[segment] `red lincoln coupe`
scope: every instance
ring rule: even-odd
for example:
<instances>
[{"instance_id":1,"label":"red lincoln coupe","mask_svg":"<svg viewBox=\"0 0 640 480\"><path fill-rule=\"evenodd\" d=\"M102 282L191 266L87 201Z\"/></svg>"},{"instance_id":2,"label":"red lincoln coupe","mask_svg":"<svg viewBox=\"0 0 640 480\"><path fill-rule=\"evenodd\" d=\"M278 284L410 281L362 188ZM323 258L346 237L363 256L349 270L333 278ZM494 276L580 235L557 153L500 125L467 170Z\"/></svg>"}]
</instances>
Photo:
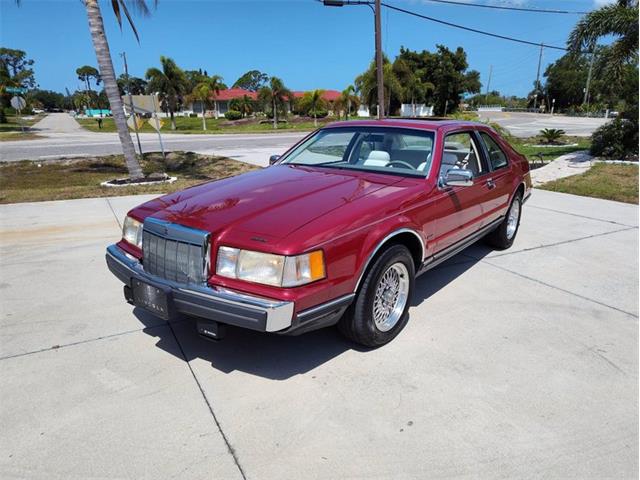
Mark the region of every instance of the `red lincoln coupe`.
<instances>
[{"instance_id":1,"label":"red lincoln coupe","mask_svg":"<svg viewBox=\"0 0 640 480\"><path fill-rule=\"evenodd\" d=\"M106 249L107 267L124 283L126 301L167 319L180 313L196 317L199 334L215 339L222 338L225 324L266 332L297 334L336 324L349 339L372 348L391 341L406 325L415 278L482 238L497 249L510 248L517 234L523 204L532 191L528 162L487 125L457 121L388 119L377 121L338 122L313 132L280 157L271 157L269 168L218 181L210 182L154 199L131 210L125 219L122 240Z\"/></svg>"}]
</instances>

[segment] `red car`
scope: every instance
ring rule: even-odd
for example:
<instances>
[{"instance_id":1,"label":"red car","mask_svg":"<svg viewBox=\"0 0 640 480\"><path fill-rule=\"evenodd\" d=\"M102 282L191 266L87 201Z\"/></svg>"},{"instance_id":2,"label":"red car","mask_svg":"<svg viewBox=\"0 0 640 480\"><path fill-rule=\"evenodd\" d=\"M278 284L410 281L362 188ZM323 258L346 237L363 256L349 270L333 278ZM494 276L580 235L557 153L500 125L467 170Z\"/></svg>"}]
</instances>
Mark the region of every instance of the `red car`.
<instances>
[{"instance_id":1,"label":"red car","mask_svg":"<svg viewBox=\"0 0 640 480\"><path fill-rule=\"evenodd\" d=\"M222 338L224 325L293 335L336 324L347 337L365 346L381 346L395 337L406 324L415 278L482 238L498 249L510 248L517 234L523 204L532 191L528 161L488 126L472 122L424 120L391 120L338 122L312 133L280 157L271 157L269 168L193 187L154 199L131 210L124 221L122 240L107 248L106 259L110 270L124 283L125 297L131 303L167 319L179 313L197 317L198 333L213 339Z\"/></svg>"}]
</instances>

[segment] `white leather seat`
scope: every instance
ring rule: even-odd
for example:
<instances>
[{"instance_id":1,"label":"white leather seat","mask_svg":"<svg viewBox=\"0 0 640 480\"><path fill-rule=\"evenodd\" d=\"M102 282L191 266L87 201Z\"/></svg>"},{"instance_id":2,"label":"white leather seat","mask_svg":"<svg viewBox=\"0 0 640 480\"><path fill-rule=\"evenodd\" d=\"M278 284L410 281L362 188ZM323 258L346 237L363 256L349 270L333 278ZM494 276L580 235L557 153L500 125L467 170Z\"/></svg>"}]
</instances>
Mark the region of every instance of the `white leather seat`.
<instances>
[{"instance_id":1,"label":"white leather seat","mask_svg":"<svg viewBox=\"0 0 640 480\"><path fill-rule=\"evenodd\" d=\"M386 166L390 160L390 156L388 152L382 151L372 150L369 154L367 158L363 163L363 165L367 166L382 167Z\"/></svg>"},{"instance_id":2,"label":"white leather seat","mask_svg":"<svg viewBox=\"0 0 640 480\"><path fill-rule=\"evenodd\" d=\"M451 169L455 167L458 162L458 158L455 154L447 152L443 152L442 163L440 170L440 176L445 175Z\"/></svg>"}]
</instances>

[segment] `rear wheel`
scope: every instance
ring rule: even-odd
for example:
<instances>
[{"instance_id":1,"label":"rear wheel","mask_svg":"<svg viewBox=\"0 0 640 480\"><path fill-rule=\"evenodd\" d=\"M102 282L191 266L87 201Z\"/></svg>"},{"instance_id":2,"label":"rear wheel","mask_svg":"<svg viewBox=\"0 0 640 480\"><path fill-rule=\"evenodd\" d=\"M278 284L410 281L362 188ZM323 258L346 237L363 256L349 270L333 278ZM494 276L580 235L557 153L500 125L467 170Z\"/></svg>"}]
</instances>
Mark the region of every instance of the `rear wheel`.
<instances>
[{"instance_id":1,"label":"rear wheel","mask_svg":"<svg viewBox=\"0 0 640 480\"><path fill-rule=\"evenodd\" d=\"M497 249L503 250L511 247L518 231L521 217L522 207L522 195L518 192L514 197L505 217L502 223L492 232L485 237L487 242L492 246Z\"/></svg>"},{"instance_id":2,"label":"rear wheel","mask_svg":"<svg viewBox=\"0 0 640 480\"><path fill-rule=\"evenodd\" d=\"M338 325L341 332L348 338L360 344L370 347L376 347L386 344L398 335L408 321L409 301L413 292L415 276L415 267L411 254L404 245L396 245L387 249L375 259L373 264L365 275L355 300Z\"/></svg>"}]
</instances>

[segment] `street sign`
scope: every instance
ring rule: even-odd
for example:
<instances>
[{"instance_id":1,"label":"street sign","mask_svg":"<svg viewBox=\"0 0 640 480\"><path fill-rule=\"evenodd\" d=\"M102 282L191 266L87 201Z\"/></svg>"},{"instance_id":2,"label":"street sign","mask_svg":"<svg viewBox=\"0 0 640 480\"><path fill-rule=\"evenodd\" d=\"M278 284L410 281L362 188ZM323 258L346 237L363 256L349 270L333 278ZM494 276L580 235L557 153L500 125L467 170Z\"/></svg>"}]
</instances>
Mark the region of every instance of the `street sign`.
<instances>
[{"instance_id":1,"label":"street sign","mask_svg":"<svg viewBox=\"0 0 640 480\"><path fill-rule=\"evenodd\" d=\"M148 121L148 122L155 130L159 132L163 125L163 121L156 117L154 118L150 118Z\"/></svg>"},{"instance_id":2,"label":"street sign","mask_svg":"<svg viewBox=\"0 0 640 480\"><path fill-rule=\"evenodd\" d=\"M131 95L131 100L127 94L126 96L122 96L122 100L125 107L129 110L131 110L131 101L132 99L134 108L137 112L148 113L156 113L160 111L158 107L159 103L155 95Z\"/></svg>"},{"instance_id":3,"label":"street sign","mask_svg":"<svg viewBox=\"0 0 640 480\"><path fill-rule=\"evenodd\" d=\"M22 94L27 92L27 90L26 88L18 87L6 87L5 90L7 93L11 93Z\"/></svg>"},{"instance_id":4,"label":"street sign","mask_svg":"<svg viewBox=\"0 0 640 480\"><path fill-rule=\"evenodd\" d=\"M127 120L127 124L130 128L134 130L142 128L144 121L138 117L131 115Z\"/></svg>"},{"instance_id":5,"label":"street sign","mask_svg":"<svg viewBox=\"0 0 640 480\"><path fill-rule=\"evenodd\" d=\"M11 106L16 110L21 110L25 108L26 106L26 101L21 97L17 96L13 96L10 101Z\"/></svg>"}]
</instances>

